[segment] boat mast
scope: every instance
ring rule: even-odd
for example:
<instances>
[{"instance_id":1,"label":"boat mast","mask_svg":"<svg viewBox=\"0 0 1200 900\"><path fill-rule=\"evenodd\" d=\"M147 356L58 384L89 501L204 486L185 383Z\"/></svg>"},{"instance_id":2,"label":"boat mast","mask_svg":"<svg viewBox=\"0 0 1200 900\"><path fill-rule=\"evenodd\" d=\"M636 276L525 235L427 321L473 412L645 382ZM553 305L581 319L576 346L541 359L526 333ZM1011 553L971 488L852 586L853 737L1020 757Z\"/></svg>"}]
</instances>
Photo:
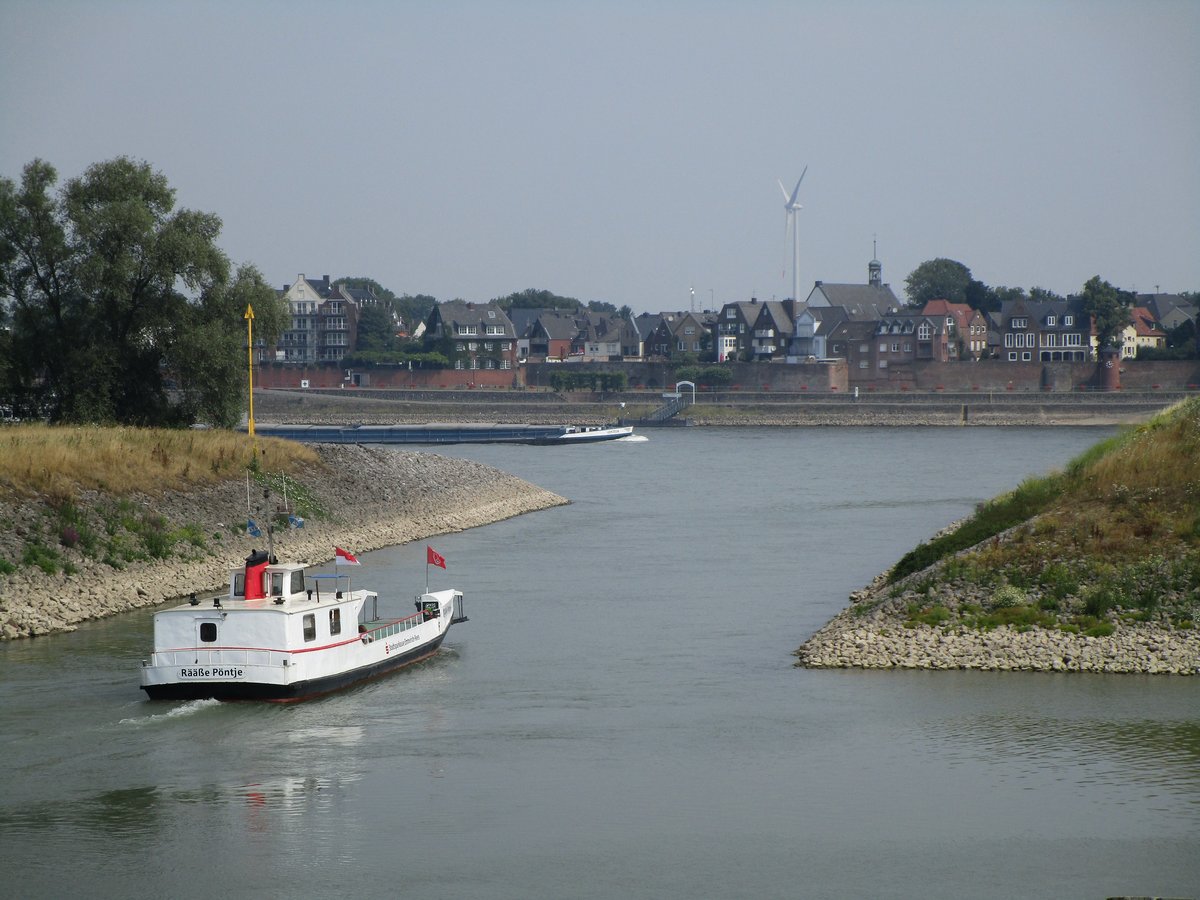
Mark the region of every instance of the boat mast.
<instances>
[{"instance_id":1,"label":"boat mast","mask_svg":"<svg viewBox=\"0 0 1200 900\"><path fill-rule=\"evenodd\" d=\"M253 347L252 330L254 315L252 307L249 303L243 316L247 323L248 333L248 371L249 375L248 414L248 433L251 438L255 439L255 430L253 406Z\"/></svg>"}]
</instances>

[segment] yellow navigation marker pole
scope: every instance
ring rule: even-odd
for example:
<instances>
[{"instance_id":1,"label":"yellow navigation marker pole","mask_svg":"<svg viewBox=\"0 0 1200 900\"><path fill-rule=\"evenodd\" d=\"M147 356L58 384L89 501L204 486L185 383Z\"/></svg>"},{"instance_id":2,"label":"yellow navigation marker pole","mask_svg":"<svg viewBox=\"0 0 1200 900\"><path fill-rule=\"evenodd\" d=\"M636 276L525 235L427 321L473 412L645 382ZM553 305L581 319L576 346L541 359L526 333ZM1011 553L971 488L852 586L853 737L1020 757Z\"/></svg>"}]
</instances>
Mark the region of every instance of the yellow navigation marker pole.
<instances>
[{"instance_id":1,"label":"yellow navigation marker pole","mask_svg":"<svg viewBox=\"0 0 1200 900\"><path fill-rule=\"evenodd\" d=\"M248 435L255 437L253 406L253 345L252 332L254 316L252 306L248 304L244 316L248 329L248 355L249 389Z\"/></svg>"}]
</instances>

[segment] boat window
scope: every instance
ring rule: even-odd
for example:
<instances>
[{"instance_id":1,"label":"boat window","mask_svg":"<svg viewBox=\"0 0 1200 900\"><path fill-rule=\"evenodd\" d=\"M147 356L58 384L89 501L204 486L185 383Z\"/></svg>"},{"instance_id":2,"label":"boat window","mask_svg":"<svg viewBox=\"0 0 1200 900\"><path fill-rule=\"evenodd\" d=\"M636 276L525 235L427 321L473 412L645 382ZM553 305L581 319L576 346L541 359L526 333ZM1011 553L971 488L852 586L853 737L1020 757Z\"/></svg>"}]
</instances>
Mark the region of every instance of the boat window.
<instances>
[{"instance_id":1,"label":"boat window","mask_svg":"<svg viewBox=\"0 0 1200 900\"><path fill-rule=\"evenodd\" d=\"M307 642L315 640L316 635L315 614L307 614L303 616L303 639Z\"/></svg>"},{"instance_id":2,"label":"boat window","mask_svg":"<svg viewBox=\"0 0 1200 900\"><path fill-rule=\"evenodd\" d=\"M329 630L331 635L335 635L340 634L341 629L340 620L340 608L332 608L329 613Z\"/></svg>"},{"instance_id":3,"label":"boat window","mask_svg":"<svg viewBox=\"0 0 1200 900\"><path fill-rule=\"evenodd\" d=\"M303 593L305 589L304 580L304 570L296 570L291 573L290 593L294 594Z\"/></svg>"},{"instance_id":4,"label":"boat window","mask_svg":"<svg viewBox=\"0 0 1200 900\"><path fill-rule=\"evenodd\" d=\"M233 581L232 596L237 597L245 597L245 572L238 572L234 574Z\"/></svg>"},{"instance_id":5,"label":"boat window","mask_svg":"<svg viewBox=\"0 0 1200 900\"><path fill-rule=\"evenodd\" d=\"M274 572L276 573L271 573L271 596L281 596L283 588L283 573Z\"/></svg>"},{"instance_id":6,"label":"boat window","mask_svg":"<svg viewBox=\"0 0 1200 900\"><path fill-rule=\"evenodd\" d=\"M217 638L217 624L214 622L201 622L199 631L201 642L215 642Z\"/></svg>"}]
</instances>

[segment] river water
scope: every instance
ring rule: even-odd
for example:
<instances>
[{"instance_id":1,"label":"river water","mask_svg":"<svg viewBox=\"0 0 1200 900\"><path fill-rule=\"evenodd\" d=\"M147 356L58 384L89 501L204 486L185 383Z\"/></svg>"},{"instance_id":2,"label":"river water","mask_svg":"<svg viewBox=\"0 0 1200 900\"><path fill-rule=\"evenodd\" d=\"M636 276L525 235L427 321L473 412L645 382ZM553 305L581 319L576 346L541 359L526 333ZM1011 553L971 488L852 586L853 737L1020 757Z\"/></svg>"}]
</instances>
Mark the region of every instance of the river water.
<instances>
[{"instance_id":1,"label":"river water","mask_svg":"<svg viewBox=\"0 0 1200 900\"><path fill-rule=\"evenodd\" d=\"M689 429L649 431L647 440L574 447L456 446L442 451L488 462L571 498L573 504L429 542L449 561L431 582L464 590L470 622L455 626L434 660L312 703L289 705L147 702L137 687L137 665L150 643L150 609L87 625L73 634L0 645L0 897L390 897L451 898L1080 897L1200 894L1200 679L1027 673L810 671L793 668L792 651L898 556L981 500L1064 463L1112 429ZM356 580L405 606L424 583L424 542L365 554Z\"/></svg>"}]
</instances>

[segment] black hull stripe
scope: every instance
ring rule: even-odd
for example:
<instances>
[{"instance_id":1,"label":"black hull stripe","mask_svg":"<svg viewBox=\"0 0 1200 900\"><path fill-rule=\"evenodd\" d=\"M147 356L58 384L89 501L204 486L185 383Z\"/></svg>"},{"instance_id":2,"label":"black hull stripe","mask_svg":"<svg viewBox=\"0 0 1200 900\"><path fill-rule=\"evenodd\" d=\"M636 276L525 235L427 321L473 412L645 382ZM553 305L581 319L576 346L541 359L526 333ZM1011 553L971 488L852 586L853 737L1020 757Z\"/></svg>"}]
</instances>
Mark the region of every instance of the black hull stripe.
<instances>
[{"instance_id":1,"label":"black hull stripe","mask_svg":"<svg viewBox=\"0 0 1200 900\"><path fill-rule=\"evenodd\" d=\"M432 641L374 664L334 675L284 685L250 682L186 682L141 686L151 700L186 700L207 699L230 700L261 700L279 702L294 702L333 692L359 682L382 676L405 666L421 661L436 652L449 629Z\"/></svg>"}]
</instances>

